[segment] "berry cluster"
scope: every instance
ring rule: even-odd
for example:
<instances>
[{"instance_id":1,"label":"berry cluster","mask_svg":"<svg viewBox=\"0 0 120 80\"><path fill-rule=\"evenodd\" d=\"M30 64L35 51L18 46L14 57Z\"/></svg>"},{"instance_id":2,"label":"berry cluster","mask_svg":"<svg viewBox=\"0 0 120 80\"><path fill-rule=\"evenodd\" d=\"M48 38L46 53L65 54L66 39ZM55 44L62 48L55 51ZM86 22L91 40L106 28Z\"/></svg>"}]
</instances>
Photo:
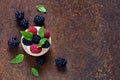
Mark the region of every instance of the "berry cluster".
<instances>
[{"instance_id":1,"label":"berry cluster","mask_svg":"<svg viewBox=\"0 0 120 80\"><path fill-rule=\"evenodd\" d=\"M30 46L30 51L33 53L40 53L42 50L42 48L46 48L50 47L50 44L48 40L46 40L44 44L43 43L42 47L39 47L37 46L40 41L42 38L38 35L38 31L37 31L36 27L32 26L34 27L29 27L27 30L27 32L29 32L33 34L32 40L30 41L28 40L23 37L22 41L24 45L29 46ZM50 35L49 31L46 29L44 31L44 36L46 37L43 37L49 39Z\"/></svg>"}]
</instances>

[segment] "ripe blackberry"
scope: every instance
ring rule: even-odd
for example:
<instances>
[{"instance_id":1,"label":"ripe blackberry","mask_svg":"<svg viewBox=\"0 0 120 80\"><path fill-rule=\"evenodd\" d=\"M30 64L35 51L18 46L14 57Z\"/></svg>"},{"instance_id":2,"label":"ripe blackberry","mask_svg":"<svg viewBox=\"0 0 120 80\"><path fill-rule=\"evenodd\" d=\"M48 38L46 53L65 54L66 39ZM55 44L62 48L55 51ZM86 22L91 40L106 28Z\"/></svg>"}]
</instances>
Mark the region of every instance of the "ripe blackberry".
<instances>
[{"instance_id":1,"label":"ripe blackberry","mask_svg":"<svg viewBox=\"0 0 120 80\"><path fill-rule=\"evenodd\" d=\"M27 46L32 45L33 42L25 39L24 37L22 40L23 44Z\"/></svg>"},{"instance_id":2,"label":"ripe blackberry","mask_svg":"<svg viewBox=\"0 0 120 80\"><path fill-rule=\"evenodd\" d=\"M59 58L55 59L55 62L58 67L65 67L67 63L67 60L63 58Z\"/></svg>"},{"instance_id":3,"label":"ripe blackberry","mask_svg":"<svg viewBox=\"0 0 120 80\"><path fill-rule=\"evenodd\" d=\"M42 25L44 23L45 19L44 17L40 15L36 15L34 18L34 22L38 27L38 25Z\"/></svg>"},{"instance_id":4,"label":"ripe blackberry","mask_svg":"<svg viewBox=\"0 0 120 80\"><path fill-rule=\"evenodd\" d=\"M39 35L35 34L37 35L33 35L33 40L32 38L33 43L38 44L40 40L41 39Z\"/></svg>"},{"instance_id":5,"label":"ripe blackberry","mask_svg":"<svg viewBox=\"0 0 120 80\"><path fill-rule=\"evenodd\" d=\"M22 19L20 22L20 27L25 28L23 29L27 29L29 25L29 23L27 19Z\"/></svg>"},{"instance_id":6,"label":"ripe blackberry","mask_svg":"<svg viewBox=\"0 0 120 80\"><path fill-rule=\"evenodd\" d=\"M17 20L21 20L24 19L24 12L22 11L16 11L15 16Z\"/></svg>"},{"instance_id":7,"label":"ripe blackberry","mask_svg":"<svg viewBox=\"0 0 120 80\"><path fill-rule=\"evenodd\" d=\"M14 48L18 47L18 46L20 42L16 37L11 37L13 38L9 39L8 44L10 48Z\"/></svg>"},{"instance_id":8,"label":"ripe blackberry","mask_svg":"<svg viewBox=\"0 0 120 80\"><path fill-rule=\"evenodd\" d=\"M46 43L42 45L42 48L46 48L50 47L50 44L48 40L45 42Z\"/></svg>"},{"instance_id":9,"label":"ripe blackberry","mask_svg":"<svg viewBox=\"0 0 120 80\"><path fill-rule=\"evenodd\" d=\"M40 65L42 65L46 62L45 61L44 57L41 56L36 58L36 63Z\"/></svg>"}]
</instances>

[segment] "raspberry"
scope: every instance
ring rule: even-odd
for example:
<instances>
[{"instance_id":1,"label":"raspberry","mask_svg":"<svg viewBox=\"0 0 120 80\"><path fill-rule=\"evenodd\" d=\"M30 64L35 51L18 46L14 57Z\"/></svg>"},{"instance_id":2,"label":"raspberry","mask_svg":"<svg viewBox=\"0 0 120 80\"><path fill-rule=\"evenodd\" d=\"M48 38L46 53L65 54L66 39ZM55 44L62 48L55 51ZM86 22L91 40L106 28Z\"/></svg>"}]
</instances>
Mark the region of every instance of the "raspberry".
<instances>
[{"instance_id":1,"label":"raspberry","mask_svg":"<svg viewBox=\"0 0 120 80\"><path fill-rule=\"evenodd\" d=\"M45 18L44 17L40 15L36 15L34 18L34 23L38 26L43 24L45 20Z\"/></svg>"},{"instance_id":2,"label":"raspberry","mask_svg":"<svg viewBox=\"0 0 120 80\"><path fill-rule=\"evenodd\" d=\"M45 61L44 57L42 56L36 58L36 63L40 65L43 65Z\"/></svg>"},{"instance_id":3,"label":"raspberry","mask_svg":"<svg viewBox=\"0 0 120 80\"><path fill-rule=\"evenodd\" d=\"M15 16L17 20L21 20L24 19L24 12L22 11L17 11L15 14Z\"/></svg>"},{"instance_id":4,"label":"raspberry","mask_svg":"<svg viewBox=\"0 0 120 80\"><path fill-rule=\"evenodd\" d=\"M23 44L27 46L32 45L33 42L31 41L29 41L24 38L22 40Z\"/></svg>"},{"instance_id":5,"label":"raspberry","mask_svg":"<svg viewBox=\"0 0 120 80\"><path fill-rule=\"evenodd\" d=\"M44 31L45 38L48 38L49 40L50 34L50 33L46 28Z\"/></svg>"},{"instance_id":6,"label":"raspberry","mask_svg":"<svg viewBox=\"0 0 120 80\"><path fill-rule=\"evenodd\" d=\"M26 30L29 32L34 33L32 34L37 34L37 29L34 27L30 27Z\"/></svg>"},{"instance_id":7,"label":"raspberry","mask_svg":"<svg viewBox=\"0 0 120 80\"><path fill-rule=\"evenodd\" d=\"M16 37L11 37L13 38L9 39L8 44L10 48L14 48L18 47L18 46L20 42Z\"/></svg>"},{"instance_id":8,"label":"raspberry","mask_svg":"<svg viewBox=\"0 0 120 80\"><path fill-rule=\"evenodd\" d=\"M37 35L33 35L33 40L32 38L33 43L38 44L40 40L41 39L39 35L35 34Z\"/></svg>"},{"instance_id":9,"label":"raspberry","mask_svg":"<svg viewBox=\"0 0 120 80\"><path fill-rule=\"evenodd\" d=\"M46 41L42 46L42 48L46 48L50 47L50 45L49 41Z\"/></svg>"},{"instance_id":10,"label":"raspberry","mask_svg":"<svg viewBox=\"0 0 120 80\"><path fill-rule=\"evenodd\" d=\"M42 50L42 48L38 48L36 44L32 44L30 47L30 51L33 53L40 53Z\"/></svg>"},{"instance_id":11,"label":"raspberry","mask_svg":"<svg viewBox=\"0 0 120 80\"><path fill-rule=\"evenodd\" d=\"M25 29L27 29L29 24L28 20L26 19L22 19L20 22L20 27L21 27Z\"/></svg>"},{"instance_id":12,"label":"raspberry","mask_svg":"<svg viewBox=\"0 0 120 80\"><path fill-rule=\"evenodd\" d=\"M55 62L58 67L65 67L67 63L67 60L63 58L59 58L55 59Z\"/></svg>"}]
</instances>

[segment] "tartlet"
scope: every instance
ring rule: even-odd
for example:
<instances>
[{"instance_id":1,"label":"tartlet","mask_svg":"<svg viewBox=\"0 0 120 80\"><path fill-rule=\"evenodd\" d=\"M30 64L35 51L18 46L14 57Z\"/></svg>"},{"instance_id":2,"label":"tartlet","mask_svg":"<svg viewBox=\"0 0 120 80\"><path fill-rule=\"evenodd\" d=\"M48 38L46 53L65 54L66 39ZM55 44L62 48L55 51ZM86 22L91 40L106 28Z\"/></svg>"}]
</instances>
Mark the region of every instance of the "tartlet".
<instances>
[{"instance_id":1,"label":"tartlet","mask_svg":"<svg viewBox=\"0 0 120 80\"><path fill-rule=\"evenodd\" d=\"M26 53L32 56L37 56L35 57L40 56L41 56L47 53L50 48L51 44L51 35L48 39L49 44L50 42L50 46L48 48L44 48L40 47L42 48L41 52L37 53L35 53L31 52L30 47L30 46L25 45L22 40L23 39L23 35L21 38L21 42L22 46ZM34 26L37 30L37 32L38 32L41 27L39 26ZM24 30L27 31L27 30L28 29ZM37 33L37 34L38 34L39 33Z\"/></svg>"}]
</instances>

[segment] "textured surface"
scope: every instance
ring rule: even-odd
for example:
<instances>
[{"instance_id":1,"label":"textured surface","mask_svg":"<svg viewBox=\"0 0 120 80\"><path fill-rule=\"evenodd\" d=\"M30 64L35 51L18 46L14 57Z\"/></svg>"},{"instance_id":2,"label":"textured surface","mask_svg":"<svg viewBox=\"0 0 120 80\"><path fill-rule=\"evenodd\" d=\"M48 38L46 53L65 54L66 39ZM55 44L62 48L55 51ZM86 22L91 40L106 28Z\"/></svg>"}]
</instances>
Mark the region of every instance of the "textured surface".
<instances>
[{"instance_id":1,"label":"textured surface","mask_svg":"<svg viewBox=\"0 0 120 80\"><path fill-rule=\"evenodd\" d=\"M0 0L0 19L1 17L0 25L1 23L0 30L0 80L120 80L120 25L120 0L65 0L12 0ZM30 56L26 54L20 45L18 49L14 49L10 50L7 45L8 39L9 39L13 36L17 36L20 39L21 36L19 32L21 30L17 24L16 21L14 13L17 11L15 10L23 10L25 13L25 17L30 21L30 25L34 25L33 20L35 15L40 14L46 17L45 26L51 31L52 41L52 46L50 51L45 55L46 61L46 63L42 66L38 66L35 62L35 58ZM55 65L54 63L54 59L61 56L61 57L65 57L68 61L67 67L63 70L58 70ZM9 64L9 61L19 53L24 53L25 55L25 61L18 65L15 65ZM47 13L46 14L38 12L35 8L36 4L40 4L39 3L44 5L47 9ZM33 67L34 66L40 69L40 75L38 78L34 77L31 73L31 67Z\"/></svg>"}]
</instances>

